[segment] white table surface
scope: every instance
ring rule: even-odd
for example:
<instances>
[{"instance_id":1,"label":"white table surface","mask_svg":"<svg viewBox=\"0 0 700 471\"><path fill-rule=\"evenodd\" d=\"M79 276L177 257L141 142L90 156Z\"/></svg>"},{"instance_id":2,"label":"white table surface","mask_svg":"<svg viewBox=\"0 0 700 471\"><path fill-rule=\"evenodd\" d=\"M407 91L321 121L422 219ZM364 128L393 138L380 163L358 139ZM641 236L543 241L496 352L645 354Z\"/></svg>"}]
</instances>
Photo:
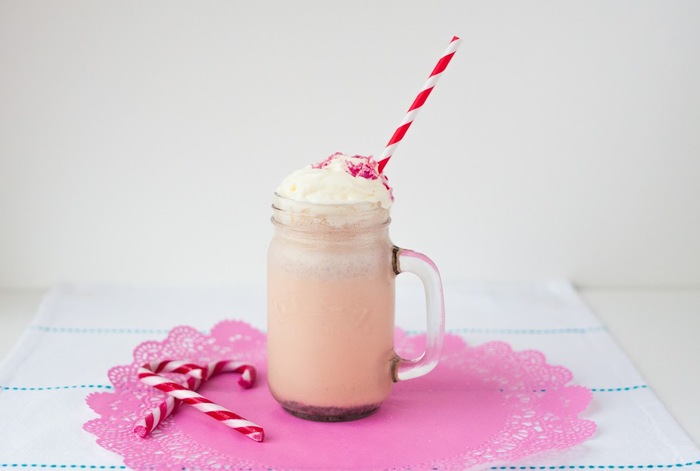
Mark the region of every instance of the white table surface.
<instances>
[{"instance_id":1,"label":"white table surface","mask_svg":"<svg viewBox=\"0 0 700 471\"><path fill-rule=\"evenodd\" d=\"M700 389L700 340L700 289L583 289L579 290L580 295L606 326L636 365L646 379L647 384L653 389L672 414L695 442L700 444L700 408L697 400ZM0 290L0 361L8 356L26 328L29 326L44 292L40 291Z\"/></svg>"}]
</instances>

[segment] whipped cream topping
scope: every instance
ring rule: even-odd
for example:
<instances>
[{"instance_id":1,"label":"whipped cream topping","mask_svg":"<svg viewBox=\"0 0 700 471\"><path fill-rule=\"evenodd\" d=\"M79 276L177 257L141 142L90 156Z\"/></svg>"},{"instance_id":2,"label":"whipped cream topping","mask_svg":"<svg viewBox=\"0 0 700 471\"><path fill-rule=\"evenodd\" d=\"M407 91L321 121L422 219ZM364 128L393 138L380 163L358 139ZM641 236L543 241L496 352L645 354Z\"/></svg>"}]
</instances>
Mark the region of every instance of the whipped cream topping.
<instances>
[{"instance_id":1,"label":"whipped cream topping","mask_svg":"<svg viewBox=\"0 0 700 471\"><path fill-rule=\"evenodd\" d=\"M379 205L384 208L390 208L393 201L392 191L385 176L379 172L378 163L370 156L350 156L337 152L321 162L309 165L292 173L285 178L276 190L277 194L285 198L300 202L323 204L370 203Z\"/></svg>"}]
</instances>

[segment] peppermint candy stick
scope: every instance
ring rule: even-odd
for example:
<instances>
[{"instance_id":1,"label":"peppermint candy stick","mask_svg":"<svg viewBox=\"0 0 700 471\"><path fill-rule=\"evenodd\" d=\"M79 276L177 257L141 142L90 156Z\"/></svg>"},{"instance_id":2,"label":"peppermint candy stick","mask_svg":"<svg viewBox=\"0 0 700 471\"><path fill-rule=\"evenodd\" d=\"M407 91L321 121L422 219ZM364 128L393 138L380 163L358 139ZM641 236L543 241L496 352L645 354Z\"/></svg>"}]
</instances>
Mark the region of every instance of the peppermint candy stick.
<instances>
[{"instance_id":1,"label":"peppermint candy stick","mask_svg":"<svg viewBox=\"0 0 700 471\"><path fill-rule=\"evenodd\" d=\"M159 362L155 361L143 366L154 373L169 372L179 373L187 375L186 383L189 390L197 390L203 382L203 376L206 374L200 366L186 361L167 360ZM155 408L143 419L135 426L133 431L142 438L146 437L152 431L180 405L181 401L171 396L167 396L165 400Z\"/></svg>"},{"instance_id":2,"label":"peppermint candy stick","mask_svg":"<svg viewBox=\"0 0 700 471\"><path fill-rule=\"evenodd\" d=\"M211 363L204 367L184 361L168 360L148 363L139 369L139 378L143 382L167 393L167 399L140 421L134 429L139 436L144 437L159 425L182 401L189 404L242 433L252 439L261 442L265 434L261 427L216 404L202 396L194 392L206 380L220 373L232 372L241 373L241 377L238 382L244 388L251 388L255 381L255 370L253 366L233 360L224 360ZM186 387L157 374L162 372L173 372L187 375Z\"/></svg>"},{"instance_id":3,"label":"peppermint candy stick","mask_svg":"<svg viewBox=\"0 0 700 471\"><path fill-rule=\"evenodd\" d=\"M144 438L149 434L168 417L173 413L176 408L183 402L171 396L167 396L165 400L155 408L153 409L134 427L133 431L142 438ZM193 390L197 390L200 384L194 377L187 377L187 388Z\"/></svg>"},{"instance_id":4,"label":"peppermint candy stick","mask_svg":"<svg viewBox=\"0 0 700 471\"><path fill-rule=\"evenodd\" d=\"M167 393L170 396L192 406L237 431L256 441L262 441L264 437L264 430L256 424L221 406L214 403L205 397L176 382L152 372L165 362L155 362L141 367L138 372L139 379L146 384ZM227 365L219 364L217 368L215 363L212 372L217 370L224 371ZM194 367L191 372L196 375ZM207 371L203 368L198 368L202 371Z\"/></svg>"},{"instance_id":5,"label":"peppermint candy stick","mask_svg":"<svg viewBox=\"0 0 700 471\"><path fill-rule=\"evenodd\" d=\"M197 390L203 381L204 372L201 366L184 361L170 360L159 361L154 361L143 366L155 373L169 372L187 375L187 387L192 390ZM182 401L180 401L171 396L167 396L167 398L162 402L137 424L134 428L134 433L143 438L154 430L167 417L179 406Z\"/></svg>"},{"instance_id":6,"label":"peppermint candy stick","mask_svg":"<svg viewBox=\"0 0 700 471\"><path fill-rule=\"evenodd\" d=\"M246 389L252 387L255 381L256 372L254 367L245 363L232 360L224 360L210 363L205 368L186 361L167 360L159 362L150 362L146 368L155 373L168 372L173 372L187 375L187 387L191 390L197 390L205 380L220 373L231 372L242 373L238 383ZM168 397L135 426L134 432L142 438L146 436L152 431L180 405L181 401L171 396Z\"/></svg>"},{"instance_id":7,"label":"peppermint candy stick","mask_svg":"<svg viewBox=\"0 0 700 471\"><path fill-rule=\"evenodd\" d=\"M223 361L213 362L208 364L205 371L205 375L204 379L208 379L218 374L230 372L238 373L242 374L238 382L241 387L248 389L254 385L256 377L256 370L252 365L234 360L221 360Z\"/></svg>"}]
</instances>

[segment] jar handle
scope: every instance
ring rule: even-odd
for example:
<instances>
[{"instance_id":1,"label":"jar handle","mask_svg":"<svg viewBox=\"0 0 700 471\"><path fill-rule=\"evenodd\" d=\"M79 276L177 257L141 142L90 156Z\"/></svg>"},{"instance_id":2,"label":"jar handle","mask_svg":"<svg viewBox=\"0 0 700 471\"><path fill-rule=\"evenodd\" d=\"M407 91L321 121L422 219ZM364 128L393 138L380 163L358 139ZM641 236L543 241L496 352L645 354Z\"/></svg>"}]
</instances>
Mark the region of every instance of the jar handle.
<instances>
[{"instance_id":1,"label":"jar handle","mask_svg":"<svg viewBox=\"0 0 700 471\"><path fill-rule=\"evenodd\" d=\"M423 254L394 246L393 251L393 267L396 274L407 272L416 274L423 284L425 293L427 324L425 352L419 357L415 359L404 359L396 355L392 363L392 378L394 382L420 377L431 371L437 364L442 353L445 324L444 299L441 278L437 267L433 261Z\"/></svg>"}]
</instances>

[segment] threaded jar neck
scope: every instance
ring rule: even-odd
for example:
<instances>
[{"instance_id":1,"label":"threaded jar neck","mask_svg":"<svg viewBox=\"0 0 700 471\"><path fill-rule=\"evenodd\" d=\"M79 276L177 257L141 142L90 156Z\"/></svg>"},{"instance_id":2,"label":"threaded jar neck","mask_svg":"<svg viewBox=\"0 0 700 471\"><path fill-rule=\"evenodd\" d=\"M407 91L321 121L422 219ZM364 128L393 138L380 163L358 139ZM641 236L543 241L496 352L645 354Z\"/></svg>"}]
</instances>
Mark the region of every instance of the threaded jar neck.
<instances>
[{"instance_id":1,"label":"threaded jar neck","mask_svg":"<svg viewBox=\"0 0 700 471\"><path fill-rule=\"evenodd\" d=\"M321 231L341 232L374 230L388 227L390 223L390 210L377 203L354 202L335 204L312 203L295 201L275 194L272 209L273 213L272 218L273 224L295 230L312 232Z\"/></svg>"}]
</instances>

